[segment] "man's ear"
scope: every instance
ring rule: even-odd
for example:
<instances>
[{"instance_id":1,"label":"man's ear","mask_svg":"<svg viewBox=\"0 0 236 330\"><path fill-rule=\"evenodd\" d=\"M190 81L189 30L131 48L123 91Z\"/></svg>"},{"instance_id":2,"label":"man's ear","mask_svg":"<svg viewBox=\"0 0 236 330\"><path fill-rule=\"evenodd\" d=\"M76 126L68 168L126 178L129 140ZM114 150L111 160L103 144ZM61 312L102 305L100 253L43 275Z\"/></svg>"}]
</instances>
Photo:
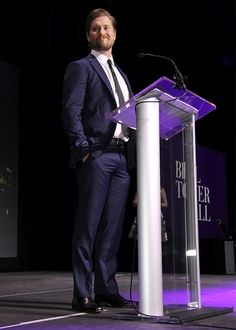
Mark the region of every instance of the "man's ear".
<instances>
[{"instance_id":1,"label":"man's ear","mask_svg":"<svg viewBox=\"0 0 236 330\"><path fill-rule=\"evenodd\" d=\"M90 42L90 38L88 34L89 33L86 33L86 37L88 42Z\"/></svg>"}]
</instances>

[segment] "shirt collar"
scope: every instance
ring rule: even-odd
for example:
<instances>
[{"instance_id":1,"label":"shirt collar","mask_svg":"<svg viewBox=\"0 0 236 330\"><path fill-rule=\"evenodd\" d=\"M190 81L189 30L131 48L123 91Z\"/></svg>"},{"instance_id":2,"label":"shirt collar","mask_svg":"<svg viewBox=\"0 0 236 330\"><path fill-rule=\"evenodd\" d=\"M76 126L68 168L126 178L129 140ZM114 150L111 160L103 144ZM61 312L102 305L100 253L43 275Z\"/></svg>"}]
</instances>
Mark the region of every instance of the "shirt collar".
<instances>
[{"instance_id":1,"label":"shirt collar","mask_svg":"<svg viewBox=\"0 0 236 330\"><path fill-rule=\"evenodd\" d=\"M94 55L99 62L100 63L103 65L106 65L107 63L108 58L106 56L95 50L91 50L91 54ZM110 59L111 60L113 65L114 65L114 61L112 55Z\"/></svg>"}]
</instances>

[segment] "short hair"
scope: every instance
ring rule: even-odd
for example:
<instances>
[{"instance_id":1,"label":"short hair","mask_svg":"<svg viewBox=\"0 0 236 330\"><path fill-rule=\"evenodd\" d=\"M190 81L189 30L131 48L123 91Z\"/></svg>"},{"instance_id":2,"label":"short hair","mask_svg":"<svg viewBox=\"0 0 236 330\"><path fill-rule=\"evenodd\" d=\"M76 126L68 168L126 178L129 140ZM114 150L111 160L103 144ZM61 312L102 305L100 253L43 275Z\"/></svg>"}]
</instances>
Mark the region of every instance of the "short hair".
<instances>
[{"instance_id":1,"label":"short hair","mask_svg":"<svg viewBox=\"0 0 236 330\"><path fill-rule=\"evenodd\" d=\"M95 18L103 16L106 16L110 18L114 29L116 30L117 24L116 19L106 10L102 8L99 8L92 10L88 16L86 22L86 33L88 34L90 30L92 22Z\"/></svg>"}]
</instances>

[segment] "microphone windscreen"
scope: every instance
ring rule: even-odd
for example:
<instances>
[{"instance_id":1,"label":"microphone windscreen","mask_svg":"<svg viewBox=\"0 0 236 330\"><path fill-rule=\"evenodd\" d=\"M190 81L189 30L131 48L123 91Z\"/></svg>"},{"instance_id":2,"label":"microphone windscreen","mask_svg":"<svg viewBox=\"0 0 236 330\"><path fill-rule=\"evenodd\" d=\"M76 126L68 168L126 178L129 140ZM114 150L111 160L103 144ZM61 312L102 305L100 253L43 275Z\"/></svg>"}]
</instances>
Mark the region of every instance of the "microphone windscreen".
<instances>
[{"instance_id":1,"label":"microphone windscreen","mask_svg":"<svg viewBox=\"0 0 236 330\"><path fill-rule=\"evenodd\" d=\"M139 53L136 55L140 58L144 57L146 55L143 53Z\"/></svg>"}]
</instances>

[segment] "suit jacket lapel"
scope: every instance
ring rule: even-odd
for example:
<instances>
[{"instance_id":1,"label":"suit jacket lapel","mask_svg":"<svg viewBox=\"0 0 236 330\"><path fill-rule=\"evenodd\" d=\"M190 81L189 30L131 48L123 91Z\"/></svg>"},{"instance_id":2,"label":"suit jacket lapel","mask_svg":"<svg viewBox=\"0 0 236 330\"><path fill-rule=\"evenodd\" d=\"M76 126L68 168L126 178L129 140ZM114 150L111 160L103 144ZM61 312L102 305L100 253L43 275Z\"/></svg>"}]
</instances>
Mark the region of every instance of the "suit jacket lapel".
<instances>
[{"instance_id":1,"label":"suit jacket lapel","mask_svg":"<svg viewBox=\"0 0 236 330\"><path fill-rule=\"evenodd\" d=\"M91 64L96 71L107 87L114 99L115 101L115 97L109 81L106 74L105 73L99 62L97 60L92 54L88 54L88 59ZM117 68L124 79L128 87L130 97L133 95L131 87L129 82L126 76L118 66L116 65Z\"/></svg>"},{"instance_id":2,"label":"suit jacket lapel","mask_svg":"<svg viewBox=\"0 0 236 330\"><path fill-rule=\"evenodd\" d=\"M106 74L100 64L94 56L90 54L88 57L89 61L102 80L105 84L109 90L114 99L115 99L111 86Z\"/></svg>"}]
</instances>

